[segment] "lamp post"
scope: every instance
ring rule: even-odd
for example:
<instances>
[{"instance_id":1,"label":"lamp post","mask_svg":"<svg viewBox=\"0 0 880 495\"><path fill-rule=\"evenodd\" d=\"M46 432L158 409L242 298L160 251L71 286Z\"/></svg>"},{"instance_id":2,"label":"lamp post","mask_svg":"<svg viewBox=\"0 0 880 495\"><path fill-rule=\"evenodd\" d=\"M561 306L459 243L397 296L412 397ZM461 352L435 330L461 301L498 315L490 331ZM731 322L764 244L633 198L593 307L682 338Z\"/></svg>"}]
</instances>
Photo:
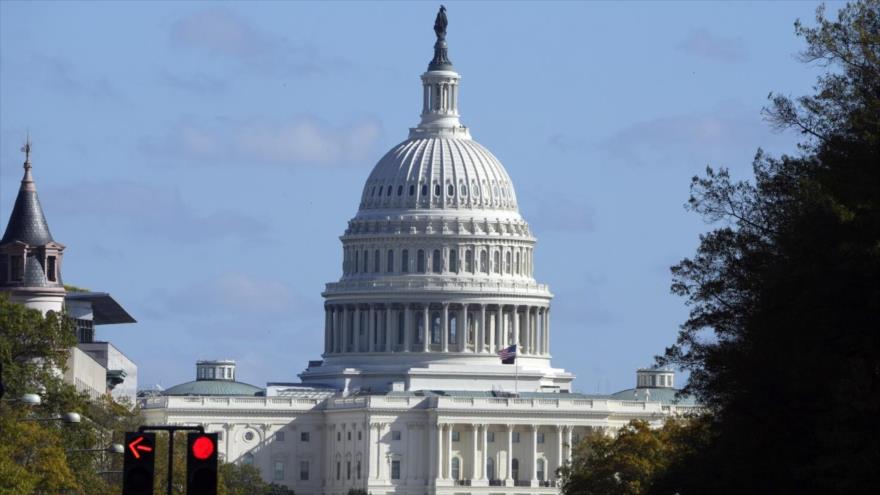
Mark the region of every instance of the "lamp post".
<instances>
[{"instance_id":1,"label":"lamp post","mask_svg":"<svg viewBox=\"0 0 880 495\"><path fill-rule=\"evenodd\" d=\"M1 399L5 402L16 402L21 403L27 406L37 406L41 404L41 397L37 394L31 393L27 393L16 399Z\"/></svg>"},{"instance_id":2,"label":"lamp post","mask_svg":"<svg viewBox=\"0 0 880 495\"><path fill-rule=\"evenodd\" d=\"M67 412L59 416L55 417L43 418L26 418L22 421L34 421L38 422L47 421L60 421L66 424L79 424L81 421L81 415L76 412Z\"/></svg>"}]
</instances>

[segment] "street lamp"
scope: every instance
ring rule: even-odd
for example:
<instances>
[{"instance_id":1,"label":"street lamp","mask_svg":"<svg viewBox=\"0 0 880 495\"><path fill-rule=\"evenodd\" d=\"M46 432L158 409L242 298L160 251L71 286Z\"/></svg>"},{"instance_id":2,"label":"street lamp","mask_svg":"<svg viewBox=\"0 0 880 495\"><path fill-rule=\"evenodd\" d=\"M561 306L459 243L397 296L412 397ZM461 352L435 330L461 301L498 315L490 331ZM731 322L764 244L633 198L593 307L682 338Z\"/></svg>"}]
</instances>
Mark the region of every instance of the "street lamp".
<instances>
[{"instance_id":1,"label":"street lamp","mask_svg":"<svg viewBox=\"0 0 880 495\"><path fill-rule=\"evenodd\" d=\"M27 418L23 421L36 421L40 422L45 421L60 421L66 424L77 424L81 422L81 417L79 413L75 412L67 412L58 417L40 418Z\"/></svg>"},{"instance_id":2,"label":"street lamp","mask_svg":"<svg viewBox=\"0 0 880 495\"><path fill-rule=\"evenodd\" d=\"M3 399L4 402L19 402L25 405L30 406L37 406L41 404L41 397L37 394L31 393L27 393L16 399Z\"/></svg>"},{"instance_id":3,"label":"street lamp","mask_svg":"<svg viewBox=\"0 0 880 495\"><path fill-rule=\"evenodd\" d=\"M105 448L87 449L75 449L67 450L68 453L79 452L104 452L112 454L124 454L124 448L122 444L114 443Z\"/></svg>"}]
</instances>

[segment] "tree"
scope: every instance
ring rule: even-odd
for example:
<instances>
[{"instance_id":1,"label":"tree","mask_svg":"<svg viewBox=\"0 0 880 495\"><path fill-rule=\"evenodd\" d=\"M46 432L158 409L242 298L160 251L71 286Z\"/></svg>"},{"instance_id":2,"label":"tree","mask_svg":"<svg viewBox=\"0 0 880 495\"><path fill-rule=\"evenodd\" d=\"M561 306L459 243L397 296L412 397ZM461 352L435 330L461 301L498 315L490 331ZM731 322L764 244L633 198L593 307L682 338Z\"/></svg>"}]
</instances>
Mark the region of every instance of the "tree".
<instances>
[{"instance_id":1,"label":"tree","mask_svg":"<svg viewBox=\"0 0 880 495\"><path fill-rule=\"evenodd\" d=\"M76 342L72 323L65 315L49 312L45 317L39 312L10 301L7 294L0 294L0 360L3 364L4 399L15 399L26 393L40 393L42 404L34 408L15 402L0 402L0 493L54 494L65 493L96 495L118 493L119 480L98 472L121 470L121 458L94 452L82 452L83 449L103 448L114 442L122 443L122 431L136 427L140 420L138 412L115 402L108 396L93 401L61 380L59 373L64 370L69 350ZM39 418L57 417L71 411L80 413L83 419L79 425L64 425L50 421L32 421Z\"/></svg>"},{"instance_id":2,"label":"tree","mask_svg":"<svg viewBox=\"0 0 880 495\"><path fill-rule=\"evenodd\" d=\"M699 453L670 468L664 486L680 493L857 493L877 487L880 450L875 422L880 410L880 134L880 1L867 0L841 7L836 21L828 20L822 7L817 12L815 28L796 23L796 33L807 41L803 59L829 68L818 80L816 94L795 99L772 94L767 116L777 127L798 130L805 138L796 155L772 158L759 151L753 164L754 182L735 181L725 169L708 168L705 176L693 178L689 208L719 226L701 237L696 254L674 266L672 292L685 298L691 309L676 341L658 361L678 365L692 372L685 391L695 394L712 413L708 443ZM703 484L693 489L696 478Z\"/></svg>"}]
</instances>

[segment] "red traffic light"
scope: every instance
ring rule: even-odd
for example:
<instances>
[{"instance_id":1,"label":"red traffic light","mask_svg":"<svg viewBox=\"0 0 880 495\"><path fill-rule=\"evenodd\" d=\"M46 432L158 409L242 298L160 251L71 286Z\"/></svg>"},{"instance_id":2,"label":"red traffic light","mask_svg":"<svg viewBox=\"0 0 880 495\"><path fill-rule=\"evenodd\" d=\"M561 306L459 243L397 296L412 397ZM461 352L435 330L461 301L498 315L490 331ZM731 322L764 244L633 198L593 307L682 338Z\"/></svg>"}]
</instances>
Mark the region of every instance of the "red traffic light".
<instances>
[{"instance_id":1,"label":"red traffic light","mask_svg":"<svg viewBox=\"0 0 880 495\"><path fill-rule=\"evenodd\" d=\"M192 454L196 459L205 460L211 457L215 451L214 441L207 436L200 436L193 441L191 449Z\"/></svg>"}]
</instances>

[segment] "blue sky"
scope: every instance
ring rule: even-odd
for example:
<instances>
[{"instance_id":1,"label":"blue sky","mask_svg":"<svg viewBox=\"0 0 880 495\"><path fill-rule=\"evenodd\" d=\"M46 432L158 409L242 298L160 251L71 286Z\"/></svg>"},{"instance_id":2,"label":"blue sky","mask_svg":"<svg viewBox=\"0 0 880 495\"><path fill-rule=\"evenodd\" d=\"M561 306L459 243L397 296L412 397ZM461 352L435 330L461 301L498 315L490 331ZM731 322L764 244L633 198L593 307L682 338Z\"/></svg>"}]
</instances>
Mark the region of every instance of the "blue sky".
<instances>
[{"instance_id":1,"label":"blue sky","mask_svg":"<svg viewBox=\"0 0 880 495\"><path fill-rule=\"evenodd\" d=\"M417 123L421 100L420 76L431 57L436 3L137 2L5 2L0 2L0 217L4 228L22 175L20 146L28 129L34 141L34 174L53 236L65 245L64 282L112 293L140 323L99 328L98 338L110 340L139 364L140 385L169 385L194 379L196 359L233 358L239 362L238 377L247 382L290 381L322 352L322 285L341 276L340 236L357 208L361 187L376 161ZM672 342L688 308L669 292L669 266L694 252L700 233L710 227L684 208L690 178L710 165L730 167L737 177L747 177L758 146L773 154L794 152L798 136L774 131L760 116L769 91L792 95L808 94L819 70L795 59L804 44L792 32L795 19L812 22L817 2L448 3L450 56L462 77L461 120L505 165L514 182L522 213L537 234L536 277L554 291L552 362L577 374L576 390L608 393L634 385L634 369L648 364Z\"/></svg>"}]
</instances>

